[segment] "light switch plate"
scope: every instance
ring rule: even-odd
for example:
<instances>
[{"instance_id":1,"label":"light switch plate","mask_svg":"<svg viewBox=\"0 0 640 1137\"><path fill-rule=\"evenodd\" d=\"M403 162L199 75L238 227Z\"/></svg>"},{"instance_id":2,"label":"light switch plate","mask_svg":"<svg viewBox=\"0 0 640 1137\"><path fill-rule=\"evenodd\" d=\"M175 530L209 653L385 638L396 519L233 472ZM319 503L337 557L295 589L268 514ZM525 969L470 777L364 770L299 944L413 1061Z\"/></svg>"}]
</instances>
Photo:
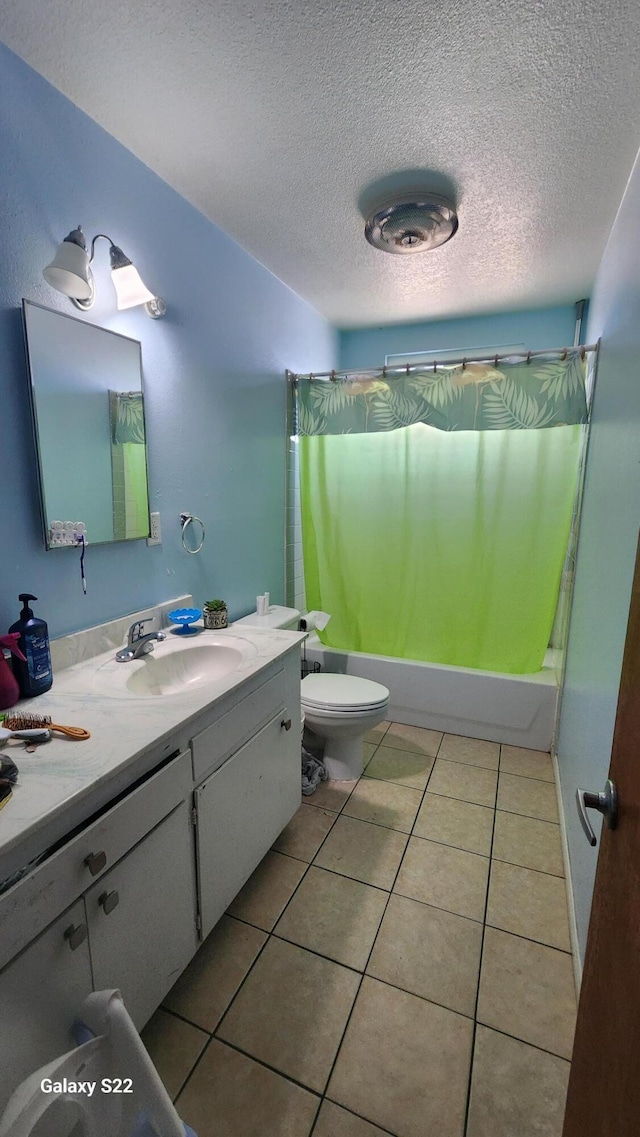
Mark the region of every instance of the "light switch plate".
<instances>
[{"instance_id":1,"label":"light switch plate","mask_svg":"<svg viewBox=\"0 0 640 1137\"><path fill-rule=\"evenodd\" d=\"M160 512L152 512L150 515L150 535L147 539L147 545L149 546L158 545L162 543L161 531Z\"/></svg>"}]
</instances>

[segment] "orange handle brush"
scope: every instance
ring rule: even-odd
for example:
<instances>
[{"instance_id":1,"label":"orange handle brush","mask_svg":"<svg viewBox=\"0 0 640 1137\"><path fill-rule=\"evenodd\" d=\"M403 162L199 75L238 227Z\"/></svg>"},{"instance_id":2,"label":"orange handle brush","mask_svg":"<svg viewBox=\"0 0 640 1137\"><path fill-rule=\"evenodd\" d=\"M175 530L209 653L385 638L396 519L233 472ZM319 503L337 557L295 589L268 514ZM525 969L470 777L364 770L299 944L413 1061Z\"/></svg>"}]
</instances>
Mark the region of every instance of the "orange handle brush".
<instances>
[{"instance_id":1,"label":"orange handle brush","mask_svg":"<svg viewBox=\"0 0 640 1137\"><path fill-rule=\"evenodd\" d=\"M12 731L43 728L60 733L73 740L87 740L90 736L90 732L83 728L53 723L50 716L41 714L18 713L5 716L3 726Z\"/></svg>"}]
</instances>

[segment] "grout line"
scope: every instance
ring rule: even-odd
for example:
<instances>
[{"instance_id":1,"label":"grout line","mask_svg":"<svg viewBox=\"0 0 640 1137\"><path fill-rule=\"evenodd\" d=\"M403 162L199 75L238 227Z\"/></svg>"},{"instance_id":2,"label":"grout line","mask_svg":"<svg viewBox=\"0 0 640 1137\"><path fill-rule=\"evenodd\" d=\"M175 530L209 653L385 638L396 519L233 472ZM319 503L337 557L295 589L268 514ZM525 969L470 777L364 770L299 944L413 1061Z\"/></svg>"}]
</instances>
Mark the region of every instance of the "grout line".
<instances>
[{"instance_id":1,"label":"grout line","mask_svg":"<svg viewBox=\"0 0 640 1137\"><path fill-rule=\"evenodd\" d=\"M543 1053L559 1059L565 1062L570 1066L571 1060L558 1053L519 1037L506 1031L495 1027L480 1020L477 1020L477 1025L482 1025L487 1029L508 1038L521 1043Z\"/></svg>"},{"instance_id":2,"label":"grout line","mask_svg":"<svg viewBox=\"0 0 640 1137\"><path fill-rule=\"evenodd\" d=\"M364 1121L368 1124L378 1129L381 1133L390 1135L388 1137L398 1137L397 1134L383 1126L378 1122L372 1122L367 1118L350 1108L345 1106L341 1103L336 1101L325 1094L323 1097L323 1102L326 1101L339 1107L349 1114ZM313 1130L312 1130L309 1137L311 1137Z\"/></svg>"},{"instance_id":3,"label":"grout line","mask_svg":"<svg viewBox=\"0 0 640 1137\"><path fill-rule=\"evenodd\" d=\"M493 821L489 854L489 869L486 888L479 961L478 975L473 1015L473 1023L470 1054L470 1058L463 1130L463 1134L467 1134L475 1056L475 1048L477 1031L479 994L483 963L484 948L486 932L489 896L492 872L492 856L495 833L497 806L497 793L493 812ZM501 746L499 752L501 758Z\"/></svg>"},{"instance_id":4,"label":"grout line","mask_svg":"<svg viewBox=\"0 0 640 1137\"><path fill-rule=\"evenodd\" d=\"M554 787L554 779L537 778L534 776L526 774L520 774L516 772L508 770L499 769L498 773L502 775L518 777L530 781L541 782Z\"/></svg>"}]
</instances>

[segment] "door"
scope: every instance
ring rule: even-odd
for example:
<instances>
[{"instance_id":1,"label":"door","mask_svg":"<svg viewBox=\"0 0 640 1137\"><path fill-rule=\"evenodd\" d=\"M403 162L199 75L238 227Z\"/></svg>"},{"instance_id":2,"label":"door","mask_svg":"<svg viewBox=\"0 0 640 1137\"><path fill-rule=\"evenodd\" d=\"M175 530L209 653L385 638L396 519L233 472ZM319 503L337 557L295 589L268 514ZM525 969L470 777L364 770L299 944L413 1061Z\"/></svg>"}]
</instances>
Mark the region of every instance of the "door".
<instances>
[{"instance_id":1,"label":"door","mask_svg":"<svg viewBox=\"0 0 640 1137\"><path fill-rule=\"evenodd\" d=\"M283 711L277 715L196 790L198 870L200 905L203 938L207 936L300 805L300 737Z\"/></svg>"},{"instance_id":2,"label":"door","mask_svg":"<svg viewBox=\"0 0 640 1137\"><path fill-rule=\"evenodd\" d=\"M640 545L635 569L609 775L618 790L618 819L615 831L603 826L590 923L563 1133L563 1137L634 1137L640 1132ZM603 787L588 786L588 790L601 791Z\"/></svg>"},{"instance_id":3,"label":"door","mask_svg":"<svg viewBox=\"0 0 640 1137\"><path fill-rule=\"evenodd\" d=\"M83 1002L92 989L92 978L84 903L81 898L0 972L0 1117L9 1098L18 1085L35 1070L75 1047L70 1029L80 1013Z\"/></svg>"},{"instance_id":4,"label":"door","mask_svg":"<svg viewBox=\"0 0 640 1137\"><path fill-rule=\"evenodd\" d=\"M198 946L196 927L196 899L192 833L189 807L184 801L89 890L85 897L95 989L116 988L121 991L127 1009L137 1028L144 1025L193 956Z\"/></svg>"}]
</instances>

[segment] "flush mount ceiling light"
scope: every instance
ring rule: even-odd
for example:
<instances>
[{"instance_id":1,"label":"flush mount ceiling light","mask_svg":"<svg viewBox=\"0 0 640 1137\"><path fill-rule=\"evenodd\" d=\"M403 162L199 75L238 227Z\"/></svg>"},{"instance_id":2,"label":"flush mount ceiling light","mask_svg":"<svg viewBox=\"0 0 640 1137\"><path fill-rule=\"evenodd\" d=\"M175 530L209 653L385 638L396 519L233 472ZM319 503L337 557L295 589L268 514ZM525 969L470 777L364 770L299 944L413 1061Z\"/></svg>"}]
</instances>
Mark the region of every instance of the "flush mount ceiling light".
<instances>
[{"instance_id":1,"label":"flush mount ceiling light","mask_svg":"<svg viewBox=\"0 0 640 1137\"><path fill-rule=\"evenodd\" d=\"M95 286L90 266L94 256L96 242L100 237L110 242L111 275L116 294L116 303L119 311L139 305L144 305L146 313L156 319L166 313L166 303L159 297L155 297L144 284L136 268L119 247L106 234L97 234L93 239L89 256L84 233L79 225L60 244L53 260L43 271L44 278L50 285L71 299L75 306L83 310L89 310L95 302Z\"/></svg>"},{"instance_id":2,"label":"flush mount ceiling light","mask_svg":"<svg viewBox=\"0 0 640 1137\"><path fill-rule=\"evenodd\" d=\"M371 214L366 222L365 235L370 244L383 251L403 255L426 251L434 249L448 241L457 231L458 221L454 206L449 200L439 195L425 193L390 203Z\"/></svg>"}]
</instances>

